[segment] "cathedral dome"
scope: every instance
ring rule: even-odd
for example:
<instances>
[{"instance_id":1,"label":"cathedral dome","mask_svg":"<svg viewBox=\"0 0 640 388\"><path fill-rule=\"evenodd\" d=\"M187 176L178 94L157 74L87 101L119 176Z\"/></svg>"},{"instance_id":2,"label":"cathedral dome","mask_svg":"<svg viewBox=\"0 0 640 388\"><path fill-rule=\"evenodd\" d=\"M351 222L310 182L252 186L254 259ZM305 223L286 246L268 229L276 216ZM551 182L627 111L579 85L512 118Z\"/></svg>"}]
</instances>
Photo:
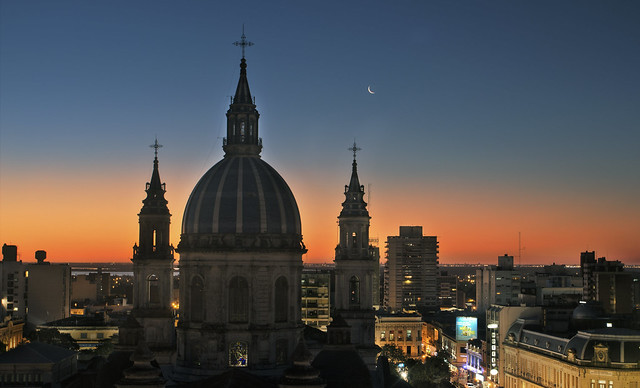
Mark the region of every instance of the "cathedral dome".
<instances>
[{"instance_id":1,"label":"cathedral dome","mask_svg":"<svg viewBox=\"0 0 640 388\"><path fill-rule=\"evenodd\" d=\"M182 234L284 234L301 235L300 215L296 201L286 182L273 168L259 157L240 155L228 155L211 168L199 181L192 192L185 209L182 227Z\"/></svg>"},{"instance_id":2,"label":"cathedral dome","mask_svg":"<svg viewBox=\"0 0 640 388\"><path fill-rule=\"evenodd\" d=\"M181 242L178 247L178 252L197 251L244 250L292 250L298 252L306 252L302 241L300 216L296 201L290 189L282 177L268 164L261 159L262 141L258 134L259 114L249 88L246 59L242 57L240 67L240 77L235 95L227 112L227 136L224 140L225 157L205 173L193 190L186 206L183 217ZM243 38L240 44L248 44Z\"/></svg>"}]
</instances>

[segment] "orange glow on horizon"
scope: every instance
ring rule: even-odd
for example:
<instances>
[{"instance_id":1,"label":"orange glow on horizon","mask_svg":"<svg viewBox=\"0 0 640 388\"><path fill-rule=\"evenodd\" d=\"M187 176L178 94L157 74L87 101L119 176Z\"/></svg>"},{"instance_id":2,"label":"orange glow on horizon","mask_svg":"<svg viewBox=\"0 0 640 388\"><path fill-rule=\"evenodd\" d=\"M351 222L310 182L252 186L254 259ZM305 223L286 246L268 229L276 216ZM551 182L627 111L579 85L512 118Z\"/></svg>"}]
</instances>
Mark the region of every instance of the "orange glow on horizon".
<instances>
[{"instance_id":1,"label":"orange glow on horizon","mask_svg":"<svg viewBox=\"0 0 640 388\"><path fill-rule=\"evenodd\" d=\"M522 232L522 264L578 263L580 251L596 250L597 254L629 264L640 264L636 234L639 227L637 218L627 212L623 203L612 203L603 208L594 205L599 199L595 197L547 196L540 193L520 193L502 188L479 190L470 195L464 186L450 186L445 190L431 191L426 187L412 187L401 193L391 187L378 187L370 211L372 217L370 238L378 238L382 264L385 259L385 243L387 236L397 235L399 225L422 225L424 235L437 235L440 245L440 263L495 263L498 256L506 253L518 257L518 232ZM41 174L25 177L24 173L3 177L2 198L1 243L17 245L21 261L34 261L34 252L39 249L47 251L48 260L54 262L125 262L131 259L133 245L138 239L138 216L144 196L144 184L150 177L150 163L125 174L101 172ZM289 181L301 211L304 241L308 249L304 263L332 262L337 241L337 219L344 196L341 187L308 185L298 172L294 171ZM195 181L162 167L161 176L167 184L167 197L172 215L171 240L175 247L179 243L182 212ZM437 188L439 182L429 182Z\"/></svg>"}]
</instances>

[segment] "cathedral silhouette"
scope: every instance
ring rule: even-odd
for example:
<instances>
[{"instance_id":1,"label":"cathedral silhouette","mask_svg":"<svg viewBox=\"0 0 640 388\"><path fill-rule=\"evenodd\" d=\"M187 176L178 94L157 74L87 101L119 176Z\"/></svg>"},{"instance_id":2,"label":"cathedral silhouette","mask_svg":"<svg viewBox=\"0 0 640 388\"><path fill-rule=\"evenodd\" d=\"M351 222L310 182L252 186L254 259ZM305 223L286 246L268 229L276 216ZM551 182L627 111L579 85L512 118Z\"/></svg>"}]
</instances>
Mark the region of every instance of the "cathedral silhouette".
<instances>
[{"instance_id":1,"label":"cathedral silhouette","mask_svg":"<svg viewBox=\"0 0 640 388\"><path fill-rule=\"evenodd\" d=\"M250 45L244 34L235 44L242 47L239 82L227 113L227 135L223 143L224 157L203 175L192 191L184 210L180 241L175 251L179 254L180 294L178 320L173 313L171 303L173 284L174 249L169 240L170 214L159 172L158 150L160 146L156 139L152 174L139 216L139 241L134 247L134 309L126 324L121 327L118 348L109 360L114 376L122 376L115 386L300 387L356 387L385 386L390 378L384 362L377 359L380 349L375 344L374 298L378 288L379 254L369 243L370 218L357 172L356 153L358 149L354 142L351 177L344 190L345 197L339 217L340 238L335 257L335 305L332 311L332 321L326 333L303 325L301 318L301 295L302 255L306 252L298 207L293 193L278 172L261 158L262 140L259 136L259 115L249 87L244 49ZM124 370L126 356L135 364ZM117 364L124 373L117 375Z\"/></svg>"}]
</instances>

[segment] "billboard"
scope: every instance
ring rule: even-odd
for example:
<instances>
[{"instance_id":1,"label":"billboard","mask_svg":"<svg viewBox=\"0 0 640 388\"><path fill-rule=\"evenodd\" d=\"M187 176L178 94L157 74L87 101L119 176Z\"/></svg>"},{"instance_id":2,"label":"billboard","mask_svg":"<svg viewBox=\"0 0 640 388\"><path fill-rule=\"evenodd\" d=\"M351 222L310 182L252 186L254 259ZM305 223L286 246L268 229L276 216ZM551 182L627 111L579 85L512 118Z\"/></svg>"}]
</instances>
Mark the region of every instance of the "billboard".
<instances>
[{"instance_id":1,"label":"billboard","mask_svg":"<svg viewBox=\"0 0 640 388\"><path fill-rule=\"evenodd\" d=\"M477 317L456 317L456 341L467 341L471 339L477 338Z\"/></svg>"}]
</instances>

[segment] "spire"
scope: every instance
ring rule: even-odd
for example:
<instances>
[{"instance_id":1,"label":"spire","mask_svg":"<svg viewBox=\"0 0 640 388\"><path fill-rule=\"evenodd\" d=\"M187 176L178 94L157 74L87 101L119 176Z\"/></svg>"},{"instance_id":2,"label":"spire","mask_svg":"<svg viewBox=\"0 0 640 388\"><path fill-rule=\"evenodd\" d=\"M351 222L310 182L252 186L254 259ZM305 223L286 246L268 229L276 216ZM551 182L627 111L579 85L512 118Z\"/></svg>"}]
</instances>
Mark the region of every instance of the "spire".
<instances>
[{"instance_id":1,"label":"spire","mask_svg":"<svg viewBox=\"0 0 640 388\"><path fill-rule=\"evenodd\" d=\"M152 213L150 212L158 213L158 211L168 213L169 211L167 207L167 201L164 197L165 191L165 184L161 182L160 175L159 176L158 148L164 147L158 143L158 141L156 137L154 144L149 147L154 148L155 158L154 156L153 170L150 182L146 183L146 190L147 196L143 201L142 213Z\"/></svg>"},{"instance_id":2,"label":"spire","mask_svg":"<svg viewBox=\"0 0 640 388\"><path fill-rule=\"evenodd\" d=\"M347 149L353 152L352 172L349 184L345 186L345 196L346 198L342 205L343 209L340 216L352 215L355 216L368 216L368 212L366 208L366 203L364 200L364 186L360 185L357 170L356 152L362 149L358 148L354 140L353 146Z\"/></svg>"},{"instance_id":3,"label":"spire","mask_svg":"<svg viewBox=\"0 0 640 388\"><path fill-rule=\"evenodd\" d=\"M347 149L353 152L352 174L351 176L350 183L348 187L348 192L356 192L360 191L360 185L357 173L357 168L356 155L357 151L362 149L357 147L355 140L354 139L354 143L352 147Z\"/></svg>"},{"instance_id":4,"label":"spire","mask_svg":"<svg viewBox=\"0 0 640 388\"><path fill-rule=\"evenodd\" d=\"M240 66L240 76L235 94L232 98L229 110L227 112L227 136L225 139L223 148L227 154L240 155L259 155L262 148L261 140L258 136L258 124L259 114L250 91L246 70L247 66L245 56L245 48L253 45L252 42L247 41L243 28L243 33L240 41L234 42L234 45L242 47L242 56Z\"/></svg>"},{"instance_id":5,"label":"spire","mask_svg":"<svg viewBox=\"0 0 640 388\"><path fill-rule=\"evenodd\" d=\"M247 73L246 68L247 68L246 59L242 57L240 67L240 76L236 91L232 101L232 106L238 104L242 104L251 105L255 107L250 91L247 77Z\"/></svg>"}]
</instances>

